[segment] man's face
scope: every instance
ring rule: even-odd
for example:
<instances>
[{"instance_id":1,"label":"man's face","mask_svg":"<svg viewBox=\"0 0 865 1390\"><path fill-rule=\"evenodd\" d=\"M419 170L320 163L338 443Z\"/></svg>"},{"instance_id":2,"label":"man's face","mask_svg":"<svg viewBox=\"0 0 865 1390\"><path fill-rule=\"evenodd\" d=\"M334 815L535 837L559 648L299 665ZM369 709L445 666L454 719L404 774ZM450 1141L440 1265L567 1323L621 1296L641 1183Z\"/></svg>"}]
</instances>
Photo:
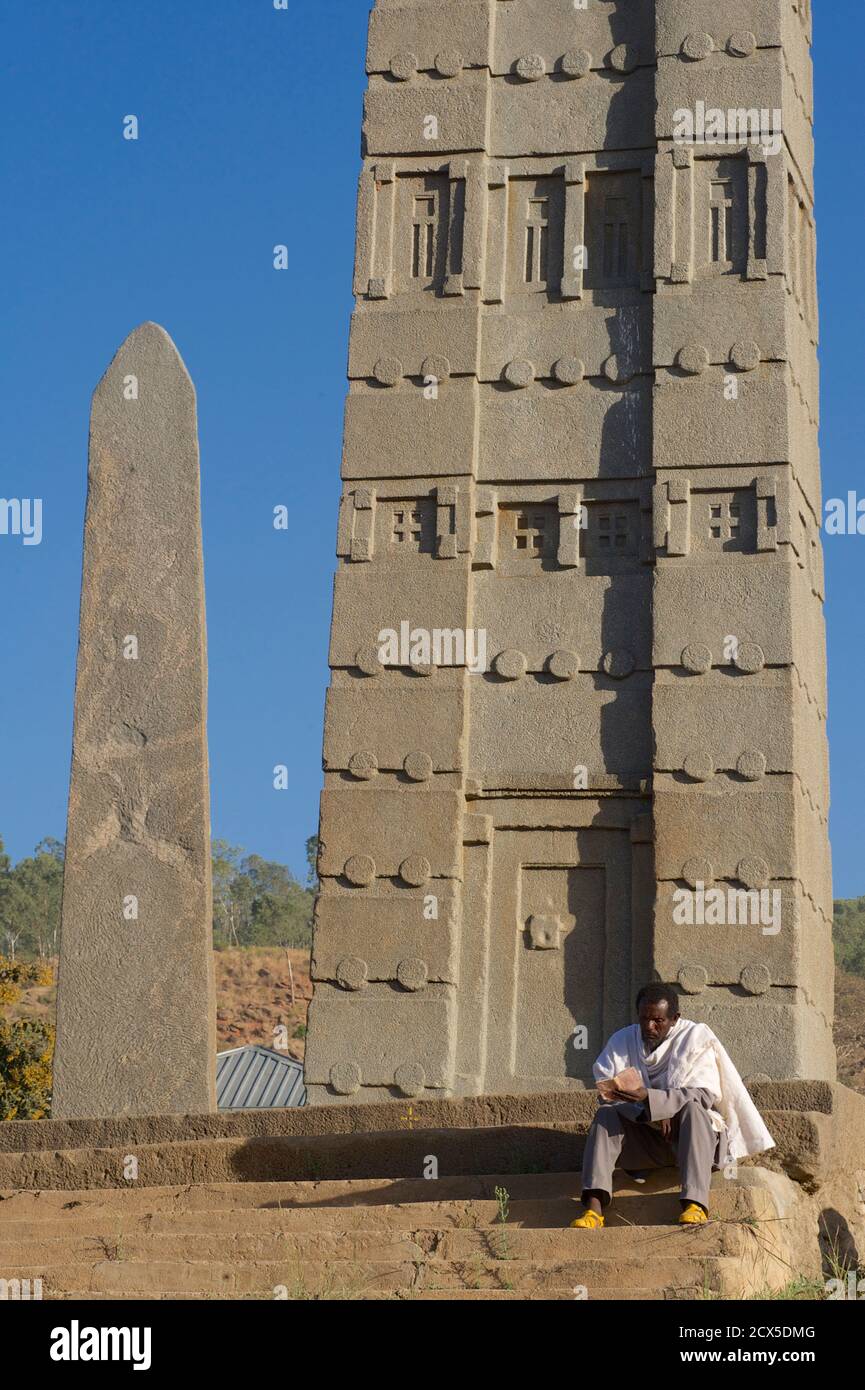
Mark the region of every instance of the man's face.
<instances>
[{"instance_id":1,"label":"man's face","mask_svg":"<svg viewBox=\"0 0 865 1390\"><path fill-rule=\"evenodd\" d=\"M669 1015L667 1002L651 1003L644 1000L641 1003L638 1015L642 1038L645 1045L653 1049L663 1042L678 1019L678 1014Z\"/></svg>"}]
</instances>

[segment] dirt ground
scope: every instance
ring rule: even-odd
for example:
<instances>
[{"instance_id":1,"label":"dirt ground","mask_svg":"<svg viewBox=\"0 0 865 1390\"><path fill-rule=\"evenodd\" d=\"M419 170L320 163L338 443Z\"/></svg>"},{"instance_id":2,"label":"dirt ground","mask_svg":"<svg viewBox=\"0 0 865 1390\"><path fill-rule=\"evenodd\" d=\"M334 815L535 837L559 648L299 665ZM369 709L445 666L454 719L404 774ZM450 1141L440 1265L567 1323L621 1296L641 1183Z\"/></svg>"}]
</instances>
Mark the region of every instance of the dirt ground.
<instances>
[{"instance_id":1,"label":"dirt ground","mask_svg":"<svg viewBox=\"0 0 865 1390\"><path fill-rule=\"evenodd\" d=\"M215 976L217 999L217 1046L219 1051L249 1043L274 1046L274 1027L283 1023L288 1028L288 1053L300 1061L304 1057L306 1016L311 993L308 951L277 948L239 948L214 952ZM34 986L24 992L18 1003L9 1010L9 1018L54 1018L56 987Z\"/></svg>"},{"instance_id":2,"label":"dirt ground","mask_svg":"<svg viewBox=\"0 0 865 1390\"><path fill-rule=\"evenodd\" d=\"M865 1093L865 978L836 970L836 1009L834 1035L838 1058L838 1079L853 1090Z\"/></svg>"},{"instance_id":3,"label":"dirt ground","mask_svg":"<svg viewBox=\"0 0 865 1390\"><path fill-rule=\"evenodd\" d=\"M275 948L239 948L215 952L218 1051L255 1042L269 1047L274 1045L274 1028L281 1024L288 1026L288 1054L301 1061L304 1055L307 1010L312 991L309 973L309 955L306 951Z\"/></svg>"}]
</instances>

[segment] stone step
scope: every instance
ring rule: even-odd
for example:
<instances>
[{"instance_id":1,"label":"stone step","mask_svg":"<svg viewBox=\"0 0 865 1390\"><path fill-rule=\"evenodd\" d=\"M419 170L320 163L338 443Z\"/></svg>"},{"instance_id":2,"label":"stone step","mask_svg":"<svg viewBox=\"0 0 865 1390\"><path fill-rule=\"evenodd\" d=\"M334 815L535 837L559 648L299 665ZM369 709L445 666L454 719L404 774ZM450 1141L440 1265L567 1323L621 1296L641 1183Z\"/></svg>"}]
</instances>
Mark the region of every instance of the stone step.
<instances>
[{"instance_id":1,"label":"stone step","mask_svg":"<svg viewBox=\"0 0 865 1390\"><path fill-rule=\"evenodd\" d=\"M280 1231L302 1233L390 1230L397 1232L500 1229L498 1206L488 1201L343 1207L268 1207L183 1211L93 1210L85 1205L60 1215L0 1219L0 1243L32 1237L47 1240L68 1236L95 1237L105 1234L186 1233L206 1231L216 1234L254 1234ZM516 1201L510 1204L506 1229L564 1230L583 1209L572 1199L553 1198L548 1201ZM608 1211L604 1235L609 1239L622 1232L678 1231L678 1200L669 1209L669 1220L658 1219L665 1210L645 1201L649 1219L633 1223L622 1213L637 1212L624 1198ZM738 1221L758 1223L774 1219L775 1213L766 1194L757 1193L745 1209L745 1203L716 1202L709 1226Z\"/></svg>"},{"instance_id":2,"label":"stone step","mask_svg":"<svg viewBox=\"0 0 865 1390\"><path fill-rule=\"evenodd\" d=\"M44 1299L77 1292L87 1299L96 1293L128 1298L157 1294L195 1293L225 1298L242 1296L273 1297L283 1289L288 1299L326 1295L347 1300L403 1291L459 1291L477 1289L498 1289L528 1294L570 1287L574 1298L584 1287L591 1298L605 1291L616 1297L621 1289L649 1289L659 1297L740 1292L744 1281L755 1289L764 1285L759 1269L750 1277L739 1257L703 1255L655 1258L649 1266L644 1259L622 1258L614 1260L583 1258L547 1260L489 1258L477 1253L472 1258L452 1260L300 1260L258 1261L247 1264L188 1260L117 1261L101 1259L89 1263L7 1266L2 1275L7 1279L41 1279Z\"/></svg>"},{"instance_id":3,"label":"stone step","mask_svg":"<svg viewBox=\"0 0 865 1390\"><path fill-rule=\"evenodd\" d=\"M159 1261L118 1261L102 1259L84 1263L63 1262L57 1265L7 1266L2 1273L7 1280L41 1278L44 1298L78 1291L85 1299L98 1292L128 1299L150 1294L198 1293L220 1298L252 1295L272 1299L277 1286L287 1288L289 1298L310 1292L328 1293L335 1297L354 1298L376 1291L388 1292L411 1287L417 1281L418 1265L414 1260L372 1261L337 1260L327 1261L288 1260L243 1264L175 1259Z\"/></svg>"},{"instance_id":4,"label":"stone step","mask_svg":"<svg viewBox=\"0 0 865 1390\"><path fill-rule=\"evenodd\" d=\"M538 1293L498 1289L416 1290L397 1290L391 1293L370 1293L364 1295L364 1301L574 1301L576 1296L573 1287L548 1288ZM636 1302L657 1301L674 1298L684 1300L693 1299L696 1295L687 1291L676 1294L655 1289L638 1288L626 1290L601 1290L589 1301L632 1301ZM203 1290L166 1293L152 1292L136 1294L136 1301L192 1301L201 1302L221 1299L225 1296ZM117 1294L75 1290L68 1290L52 1294L45 1294L43 1301L117 1301ZM273 1295L237 1295L233 1301L274 1301Z\"/></svg>"},{"instance_id":5,"label":"stone step","mask_svg":"<svg viewBox=\"0 0 865 1390\"><path fill-rule=\"evenodd\" d=\"M253 1110L190 1115L113 1116L108 1118L17 1120L0 1131L0 1150L22 1152L31 1149L63 1149L94 1145L125 1145L192 1137L227 1137L280 1134L299 1135L393 1131L406 1129L406 1100L348 1103L324 1107L310 1106L281 1110ZM415 1098L411 1103L413 1129L484 1127L580 1120L588 1126L597 1109L595 1089L578 1086L574 1089L440 1098ZM827 1080L794 1080L746 1083L759 1111L836 1113L843 1098L843 1087Z\"/></svg>"},{"instance_id":6,"label":"stone step","mask_svg":"<svg viewBox=\"0 0 865 1390\"><path fill-rule=\"evenodd\" d=\"M429 1154L437 1156L440 1172L468 1175L514 1169L517 1176L532 1171L564 1172L579 1167L585 1140L584 1126L575 1121L553 1121L540 1126L533 1124L458 1130L419 1130L291 1136L285 1135L190 1139L101 1148L85 1147L57 1151L33 1149L21 1152L0 1150L0 1189L123 1188L128 1155L134 1154L139 1163L139 1181L145 1185L247 1182L345 1180L387 1177L412 1181L422 1177Z\"/></svg>"},{"instance_id":7,"label":"stone step","mask_svg":"<svg viewBox=\"0 0 865 1390\"><path fill-rule=\"evenodd\" d=\"M94 1210L86 1205L59 1215L0 1219L0 1242L36 1237L47 1240L70 1235L91 1236L123 1232L129 1234L171 1232L179 1235L207 1230L214 1233L302 1232L383 1230L404 1231L489 1228L499 1223L497 1204L486 1202L408 1204L404 1206L270 1207L227 1208L184 1211ZM573 1200L554 1198L547 1202L514 1202L508 1224L529 1228L562 1229L582 1210Z\"/></svg>"},{"instance_id":8,"label":"stone step","mask_svg":"<svg viewBox=\"0 0 865 1390\"><path fill-rule=\"evenodd\" d=\"M638 1184L622 1173L604 1231L571 1230L580 1184L579 1173L455 1176L435 1180L371 1179L109 1188L8 1193L0 1202L0 1278L42 1279L44 1299L74 1297L242 1299L460 1299L464 1297L555 1298L618 1298L624 1289L643 1299L736 1296L785 1283L789 1272L775 1254L777 1210L772 1194L773 1175L752 1168L731 1182L715 1176L708 1226L680 1229L678 1173L662 1169ZM502 1224L495 1187L507 1190L508 1221Z\"/></svg>"},{"instance_id":9,"label":"stone step","mask_svg":"<svg viewBox=\"0 0 865 1390\"><path fill-rule=\"evenodd\" d=\"M96 1218L114 1214L248 1210L267 1208L288 1210L315 1209L317 1221L324 1214L356 1209L373 1214L378 1208L406 1211L411 1207L430 1214L450 1203L469 1203L495 1216L499 1210L494 1194L497 1186L508 1192L512 1220L518 1215L528 1224L536 1217L543 1218L550 1203L558 1203L554 1219L542 1225L564 1223L579 1209L580 1173L557 1173L444 1176L434 1180L378 1179L308 1182L225 1183L176 1186L131 1185L123 1188L28 1190L6 1190L0 1193L0 1231L7 1220L36 1220L88 1214ZM650 1212L650 1222L676 1219L678 1212L678 1176L675 1170L659 1170L643 1184L635 1184L618 1174L610 1220L638 1224L640 1211ZM730 1182L715 1174L711 1200L713 1216L725 1219L740 1219L763 1212L767 1198L759 1169L741 1169L739 1179Z\"/></svg>"},{"instance_id":10,"label":"stone step","mask_svg":"<svg viewBox=\"0 0 865 1390\"><path fill-rule=\"evenodd\" d=\"M642 1188L631 1184L616 1195L621 1223L596 1232L568 1229L577 1204L559 1193L573 1184L573 1175L530 1175L526 1189L533 1195L511 1201L507 1224L497 1221L498 1203L485 1199L388 1204L380 1199L406 1187L403 1183L318 1185L299 1194L291 1184L270 1185L256 1194L260 1206L213 1205L238 1195L238 1190L136 1189L81 1194L70 1202L68 1193L20 1194L31 1199L28 1211L16 1196L0 1204L0 1278L42 1279L45 1299L79 1296L274 1299L276 1285L288 1299L458 1298L483 1294L530 1298L577 1298L583 1286L593 1299L618 1297L624 1288L642 1299L736 1296L785 1283L789 1272L773 1252L777 1214L768 1189L756 1184L723 1183L712 1202L736 1216L690 1230L658 1221L665 1211L673 1222L679 1206L669 1175L657 1174ZM629 1205L650 1211L650 1219L630 1226L620 1215ZM171 1208L192 1199L209 1203L188 1212ZM278 1203L300 1194L308 1203L288 1208Z\"/></svg>"},{"instance_id":11,"label":"stone step","mask_svg":"<svg viewBox=\"0 0 865 1390\"><path fill-rule=\"evenodd\" d=\"M590 1300L603 1290L615 1297L622 1288L642 1287L652 1289L662 1298L669 1292L687 1292L694 1295L701 1291L714 1295L741 1288L743 1276L742 1260L738 1257L699 1255L654 1258L649 1266L643 1259L622 1257L608 1260L584 1257L567 1260L473 1258L449 1260L430 1259L424 1268L423 1287L442 1290L478 1287L514 1288L522 1292L541 1293L550 1287L571 1287L574 1298L578 1289L586 1289Z\"/></svg>"},{"instance_id":12,"label":"stone step","mask_svg":"<svg viewBox=\"0 0 865 1390\"><path fill-rule=\"evenodd\" d=\"M98 1236L68 1235L51 1239L0 1239L0 1278L8 1268L39 1265L52 1268L102 1260L118 1263L142 1264L150 1261L160 1264L203 1262L249 1264L263 1261L268 1262L317 1260L397 1263L402 1260L422 1261L440 1241L436 1232L423 1232L424 1243L412 1239L412 1232L394 1233L384 1228L372 1232L331 1230L320 1234L310 1230L301 1233L217 1234L206 1231L184 1232L181 1238L171 1232L131 1234L123 1229L106 1230Z\"/></svg>"},{"instance_id":13,"label":"stone step","mask_svg":"<svg viewBox=\"0 0 865 1390\"><path fill-rule=\"evenodd\" d=\"M460 1260L482 1252L499 1259L570 1260L583 1258L616 1260L626 1257L653 1260L657 1257L688 1258L703 1254L715 1256L749 1255L756 1239L754 1231L742 1225L710 1223L700 1228L662 1227L619 1227L600 1231L565 1229L523 1229L500 1225L480 1231L453 1229L439 1233L433 1252L437 1259Z\"/></svg>"},{"instance_id":14,"label":"stone step","mask_svg":"<svg viewBox=\"0 0 865 1390\"><path fill-rule=\"evenodd\" d=\"M577 1294L572 1286L546 1288L541 1291L492 1289L422 1289L399 1295L403 1300L431 1301L577 1301ZM627 1290L613 1289L596 1291L587 1301L595 1302L604 1301L662 1301L673 1297L675 1292L656 1289L641 1288ZM689 1290L675 1296L692 1300L695 1294Z\"/></svg>"},{"instance_id":15,"label":"stone step","mask_svg":"<svg viewBox=\"0 0 865 1390\"><path fill-rule=\"evenodd\" d=\"M77 1263L102 1258L122 1262L159 1262L212 1260L243 1262L307 1259L378 1261L441 1259L458 1260L480 1255L493 1258L555 1261L586 1257L609 1260L634 1257L714 1255L750 1255L758 1235L753 1229L734 1223L713 1223L697 1228L663 1227L610 1228L601 1232L569 1229L528 1229L498 1224L481 1229L425 1229L398 1231L387 1225L373 1231L313 1228L295 1231L283 1229L227 1230L221 1222L214 1231L206 1222L195 1229L152 1231L139 1226L134 1232L119 1224L89 1234L78 1232L47 1236L40 1230L13 1235L0 1229L0 1277L8 1267Z\"/></svg>"},{"instance_id":16,"label":"stone step","mask_svg":"<svg viewBox=\"0 0 865 1390\"><path fill-rule=\"evenodd\" d=\"M78 1189L0 1189L0 1220L16 1211L28 1214L65 1212L86 1205L92 1210L160 1210L241 1209L269 1206L309 1207L344 1206L482 1199L494 1200L495 1187L505 1187L512 1198L574 1197L579 1190L580 1176L578 1171L529 1174L446 1175L434 1180L415 1179L365 1178L346 1180L238 1182L172 1185L135 1183L117 1187Z\"/></svg>"}]
</instances>

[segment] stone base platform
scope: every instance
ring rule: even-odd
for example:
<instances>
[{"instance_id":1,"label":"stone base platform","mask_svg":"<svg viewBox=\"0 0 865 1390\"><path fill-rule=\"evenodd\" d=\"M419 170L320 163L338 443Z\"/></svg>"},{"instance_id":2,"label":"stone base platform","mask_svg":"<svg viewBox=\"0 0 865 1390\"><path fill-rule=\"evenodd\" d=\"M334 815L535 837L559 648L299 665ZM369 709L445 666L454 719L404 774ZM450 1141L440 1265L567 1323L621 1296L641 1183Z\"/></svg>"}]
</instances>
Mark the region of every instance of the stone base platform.
<instances>
[{"instance_id":1,"label":"stone base platform","mask_svg":"<svg viewBox=\"0 0 865 1390\"><path fill-rule=\"evenodd\" d=\"M711 1225L693 1233L677 1229L677 1181L672 1169L616 1192L610 1227L602 1232L572 1232L583 1143L596 1103L593 1094L487 1097L220 1115L7 1123L0 1127L0 1279L43 1279L43 1297L179 1297L572 1298L583 1287L589 1298L742 1297L780 1288L797 1277L831 1278L836 1266L861 1264L865 1250L865 1098L831 1082L757 1084L751 1089L778 1146L762 1159L741 1165L734 1177L714 1176Z\"/></svg>"}]
</instances>

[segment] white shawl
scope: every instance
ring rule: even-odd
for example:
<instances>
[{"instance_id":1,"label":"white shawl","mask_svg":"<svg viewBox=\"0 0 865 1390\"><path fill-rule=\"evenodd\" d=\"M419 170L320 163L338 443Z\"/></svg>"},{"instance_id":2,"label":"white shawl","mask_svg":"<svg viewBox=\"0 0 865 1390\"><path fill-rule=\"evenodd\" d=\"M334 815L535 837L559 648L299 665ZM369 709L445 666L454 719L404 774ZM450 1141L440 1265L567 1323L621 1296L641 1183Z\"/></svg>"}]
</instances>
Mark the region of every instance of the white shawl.
<instances>
[{"instance_id":1,"label":"white shawl","mask_svg":"<svg viewBox=\"0 0 865 1390\"><path fill-rule=\"evenodd\" d=\"M659 1089L700 1088L708 1090L715 1099L716 1108L709 1111L715 1130L727 1129L727 1152L733 1160L761 1153L776 1146L729 1055L717 1037L707 1025L679 1018L667 1038L648 1057L644 1051L640 1027L636 1024L615 1032L593 1066L595 1080L610 1079L630 1066L638 1070L646 1087Z\"/></svg>"}]
</instances>

